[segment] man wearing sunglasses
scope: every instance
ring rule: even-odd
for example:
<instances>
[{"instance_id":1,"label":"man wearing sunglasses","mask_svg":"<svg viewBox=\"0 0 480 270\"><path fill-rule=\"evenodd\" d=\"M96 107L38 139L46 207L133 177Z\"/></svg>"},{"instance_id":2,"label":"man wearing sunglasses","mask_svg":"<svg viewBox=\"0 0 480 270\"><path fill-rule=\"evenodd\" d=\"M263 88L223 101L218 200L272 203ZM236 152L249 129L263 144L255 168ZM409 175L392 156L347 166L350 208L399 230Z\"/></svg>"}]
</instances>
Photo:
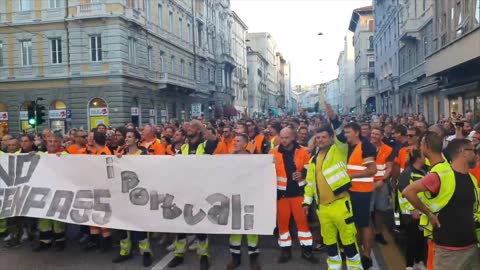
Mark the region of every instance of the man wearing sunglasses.
<instances>
[{"instance_id":1,"label":"man wearing sunglasses","mask_svg":"<svg viewBox=\"0 0 480 270\"><path fill-rule=\"evenodd\" d=\"M429 258L429 265L433 264L435 269L480 269L474 216L479 214L478 205L480 201L477 178L468 172L476 166L477 158L473 144L467 139L453 139L445 150L447 154L451 159L451 164L444 160L442 154L442 138L433 133L427 133L422 142L421 149L425 156L431 161L432 167L430 173L422 179L411 184L403 192L404 197L418 210L423 213L420 219L420 225L424 227L424 235L432 239L429 245L429 254L435 254ZM423 201L419 198L418 193L425 193Z\"/></svg>"},{"instance_id":2,"label":"man wearing sunglasses","mask_svg":"<svg viewBox=\"0 0 480 270\"><path fill-rule=\"evenodd\" d=\"M83 130L78 130L73 134L74 138L74 144L70 145L67 149L66 151L70 154L86 154L86 150L88 134Z\"/></svg>"}]
</instances>

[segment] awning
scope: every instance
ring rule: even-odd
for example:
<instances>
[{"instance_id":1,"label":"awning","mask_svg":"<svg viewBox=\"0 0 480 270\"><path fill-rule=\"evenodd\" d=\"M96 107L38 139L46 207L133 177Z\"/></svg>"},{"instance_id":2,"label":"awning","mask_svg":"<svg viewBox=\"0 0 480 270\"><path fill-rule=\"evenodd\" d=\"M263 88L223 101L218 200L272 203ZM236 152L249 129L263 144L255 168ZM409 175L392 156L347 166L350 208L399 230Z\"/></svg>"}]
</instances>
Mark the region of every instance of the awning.
<instances>
[{"instance_id":1,"label":"awning","mask_svg":"<svg viewBox=\"0 0 480 270\"><path fill-rule=\"evenodd\" d=\"M465 92L470 91L478 90L479 84L480 82L478 81L470 83L469 83L457 86L446 88L441 90L441 94L446 96L460 94Z\"/></svg>"},{"instance_id":2,"label":"awning","mask_svg":"<svg viewBox=\"0 0 480 270\"><path fill-rule=\"evenodd\" d=\"M438 83L436 82L431 82L433 83L428 83L421 86L417 88L417 93L419 94L423 94L437 90L438 90Z\"/></svg>"}]
</instances>

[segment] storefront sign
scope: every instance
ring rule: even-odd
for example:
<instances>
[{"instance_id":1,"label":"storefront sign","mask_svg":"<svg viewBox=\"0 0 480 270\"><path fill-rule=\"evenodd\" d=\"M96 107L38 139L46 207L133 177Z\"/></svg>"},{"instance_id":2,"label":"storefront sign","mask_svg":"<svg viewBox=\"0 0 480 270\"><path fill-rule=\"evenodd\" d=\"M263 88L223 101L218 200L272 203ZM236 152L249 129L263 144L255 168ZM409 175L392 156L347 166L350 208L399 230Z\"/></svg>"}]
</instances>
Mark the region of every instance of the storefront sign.
<instances>
[{"instance_id":1,"label":"storefront sign","mask_svg":"<svg viewBox=\"0 0 480 270\"><path fill-rule=\"evenodd\" d=\"M140 112L140 109L137 107L131 107L131 116L139 116Z\"/></svg>"},{"instance_id":2,"label":"storefront sign","mask_svg":"<svg viewBox=\"0 0 480 270\"><path fill-rule=\"evenodd\" d=\"M8 112L0 112L0 121L8 121Z\"/></svg>"},{"instance_id":3,"label":"storefront sign","mask_svg":"<svg viewBox=\"0 0 480 270\"><path fill-rule=\"evenodd\" d=\"M90 108L90 116L108 116L109 114L108 108L107 107L103 107L101 108Z\"/></svg>"},{"instance_id":4,"label":"storefront sign","mask_svg":"<svg viewBox=\"0 0 480 270\"><path fill-rule=\"evenodd\" d=\"M161 110L161 115L162 117L166 117L167 115L167 110Z\"/></svg>"},{"instance_id":5,"label":"storefront sign","mask_svg":"<svg viewBox=\"0 0 480 270\"><path fill-rule=\"evenodd\" d=\"M67 118L67 114L66 110L49 110L49 119L65 119Z\"/></svg>"},{"instance_id":6,"label":"storefront sign","mask_svg":"<svg viewBox=\"0 0 480 270\"><path fill-rule=\"evenodd\" d=\"M155 117L156 115L156 110L154 109L150 109L149 112L149 116L151 117Z\"/></svg>"}]
</instances>

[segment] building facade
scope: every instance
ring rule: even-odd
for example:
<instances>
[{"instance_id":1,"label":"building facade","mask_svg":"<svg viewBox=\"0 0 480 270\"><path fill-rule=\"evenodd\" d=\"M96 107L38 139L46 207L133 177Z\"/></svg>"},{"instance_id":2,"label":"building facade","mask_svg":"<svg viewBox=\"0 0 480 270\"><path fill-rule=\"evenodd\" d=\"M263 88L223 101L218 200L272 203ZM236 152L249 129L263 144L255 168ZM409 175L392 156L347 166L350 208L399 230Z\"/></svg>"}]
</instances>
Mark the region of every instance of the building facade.
<instances>
[{"instance_id":1,"label":"building facade","mask_svg":"<svg viewBox=\"0 0 480 270\"><path fill-rule=\"evenodd\" d=\"M247 47L247 63L248 85L248 110L250 115L254 117L262 115L267 112L268 108L267 81L266 73L268 66L268 61L263 57L261 53L254 51L249 47Z\"/></svg>"},{"instance_id":2,"label":"building facade","mask_svg":"<svg viewBox=\"0 0 480 270\"><path fill-rule=\"evenodd\" d=\"M376 110L376 100L374 90L374 73L375 69L374 64L375 59L373 42L374 24L373 9L371 5L366 7L358 8L353 11L349 26L349 30L354 33L353 42L355 50L355 108L356 106L354 113L359 114L369 113Z\"/></svg>"},{"instance_id":3,"label":"building facade","mask_svg":"<svg viewBox=\"0 0 480 270\"><path fill-rule=\"evenodd\" d=\"M369 61L369 67L374 68L375 74L375 79L374 83L376 99L377 111L381 113L395 114L399 111L395 101L395 94L399 92L398 81L399 81L398 58L399 47L398 46L398 16L400 4L398 0L384 0L382 1L373 1L374 8L375 28L373 39L373 45L375 52L375 57L374 61Z\"/></svg>"},{"instance_id":4,"label":"building facade","mask_svg":"<svg viewBox=\"0 0 480 270\"><path fill-rule=\"evenodd\" d=\"M233 17L232 38L232 54L234 58L236 67L233 74L233 79L234 97L235 95L234 104L235 108L239 113L239 117L243 111L248 108L248 90L247 61L247 57L246 38L248 27L240 18L235 12L232 12Z\"/></svg>"},{"instance_id":5,"label":"building facade","mask_svg":"<svg viewBox=\"0 0 480 270\"><path fill-rule=\"evenodd\" d=\"M454 113L464 115L469 111L473 111L475 120L480 121L480 5L480 1L452 0L435 0L433 4L433 32L432 53L426 56L426 75L435 79L438 85L438 90L429 95L434 97L433 106L438 108L433 118L436 119L450 116Z\"/></svg>"},{"instance_id":6,"label":"building facade","mask_svg":"<svg viewBox=\"0 0 480 270\"><path fill-rule=\"evenodd\" d=\"M102 123L114 126L132 122L136 125L165 122L171 119L187 119L202 113L209 114L208 107L212 105L221 113L233 103L232 73L235 69L235 61L232 55L231 37L233 21L228 0L206 0L183 1L152 0L38 1L21 0L17 1L1 1L0 9L0 111L8 113L1 123L13 132L29 130L25 115L27 102L43 97L41 103L48 108L48 123L44 126L65 130L71 127L93 128Z\"/></svg>"},{"instance_id":7,"label":"building facade","mask_svg":"<svg viewBox=\"0 0 480 270\"><path fill-rule=\"evenodd\" d=\"M396 96L397 110L397 114L418 113L425 115L427 121L433 123L438 112L438 97L435 93L438 88L433 77L426 77L426 57L433 52L433 0L431 1L406 1L400 4L399 13L399 69L400 73L399 82L399 90Z\"/></svg>"},{"instance_id":8,"label":"building facade","mask_svg":"<svg viewBox=\"0 0 480 270\"><path fill-rule=\"evenodd\" d=\"M264 75L266 80L266 102L265 107L267 111L272 108L278 108L277 97L279 96L278 79L277 80L278 72L276 62L277 44L273 37L269 33L263 32L258 33L247 33L247 44L252 50L260 53L267 62L266 71Z\"/></svg>"},{"instance_id":9,"label":"building facade","mask_svg":"<svg viewBox=\"0 0 480 270\"><path fill-rule=\"evenodd\" d=\"M343 101L345 98L344 93L341 92L339 84L339 79L333 79L325 84L325 98L326 102L330 104L335 110L341 114L342 114L344 110Z\"/></svg>"},{"instance_id":10,"label":"building facade","mask_svg":"<svg viewBox=\"0 0 480 270\"><path fill-rule=\"evenodd\" d=\"M342 52L340 52L339 57L337 63L339 72L338 75L338 83L340 92L344 95L342 103L343 107L341 113L348 113L354 108L356 103L355 94L355 50L353 46L353 32L348 31L344 38L344 48Z\"/></svg>"}]
</instances>

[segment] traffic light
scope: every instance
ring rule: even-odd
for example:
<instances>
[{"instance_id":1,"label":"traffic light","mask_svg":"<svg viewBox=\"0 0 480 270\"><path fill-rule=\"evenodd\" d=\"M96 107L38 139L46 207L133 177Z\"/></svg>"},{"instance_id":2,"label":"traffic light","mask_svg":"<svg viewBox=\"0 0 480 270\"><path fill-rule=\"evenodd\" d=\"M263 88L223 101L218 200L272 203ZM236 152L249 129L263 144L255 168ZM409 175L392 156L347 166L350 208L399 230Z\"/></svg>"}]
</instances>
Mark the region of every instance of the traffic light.
<instances>
[{"instance_id":1,"label":"traffic light","mask_svg":"<svg viewBox=\"0 0 480 270\"><path fill-rule=\"evenodd\" d=\"M37 105L36 108L36 125L40 125L44 123L45 123L45 118L44 120L45 114L45 110L46 110L45 106L41 105Z\"/></svg>"},{"instance_id":2,"label":"traffic light","mask_svg":"<svg viewBox=\"0 0 480 270\"><path fill-rule=\"evenodd\" d=\"M35 116L36 110L35 112L36 104L36 103L32 101L28 106L27 108L28 114L28 118L27 118L29 126L35 127L37 125L37 121Z\"/></svg>"}]
</instances>

